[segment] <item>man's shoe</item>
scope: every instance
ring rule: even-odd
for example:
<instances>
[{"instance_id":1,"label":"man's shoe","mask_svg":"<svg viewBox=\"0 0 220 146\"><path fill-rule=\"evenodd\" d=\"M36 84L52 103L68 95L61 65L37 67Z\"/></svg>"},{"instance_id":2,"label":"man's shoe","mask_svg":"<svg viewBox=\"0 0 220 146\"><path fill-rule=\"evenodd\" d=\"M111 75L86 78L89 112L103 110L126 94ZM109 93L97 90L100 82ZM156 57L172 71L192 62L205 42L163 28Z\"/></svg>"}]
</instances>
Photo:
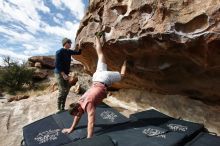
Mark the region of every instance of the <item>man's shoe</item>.
<instances>
[{"instance_id":1,"label":"man's shoe","mask_svg":"<svg viewBox=\"0 0 220 146\"><path fill-rule=\"evenodd\" d=\"M61 113L65 111L64 109L60 109L55 113L57 114Z\"/></svg>"}]
</instances>

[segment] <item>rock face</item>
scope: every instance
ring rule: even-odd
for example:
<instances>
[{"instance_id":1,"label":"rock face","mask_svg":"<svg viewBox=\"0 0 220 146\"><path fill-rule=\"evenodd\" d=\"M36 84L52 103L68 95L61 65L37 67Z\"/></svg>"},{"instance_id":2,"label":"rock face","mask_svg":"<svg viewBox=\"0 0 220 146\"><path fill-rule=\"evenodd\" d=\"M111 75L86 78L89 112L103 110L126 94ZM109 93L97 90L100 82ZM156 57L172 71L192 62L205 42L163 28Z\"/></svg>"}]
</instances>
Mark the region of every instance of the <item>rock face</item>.
<instances>
[{"instance_id":1,"label":"rock face","mask_svg":"<svg viewBox=\"0 0 220 146\"><path fill-rule=\"evenodd\" d=\"M128 59L127 75L124 81L119 84L114 85L114 87L121 88L138 88L156 91L165 94L178 94L189 95L194 98L198 98L208 102L220 103L220 55L219 51L220 41L220 0L174 0L170 1L158 0L113 0L109 1L105 0L90 0L90 6L85 16L82 21L77 34L76 46L80 38L85 37L82 43L83 50L83 54L74 58L82 62L91 74L95 71L97 59L94 47L94 33L104 29L105 33L103 40L103 50L107 60L109 70L120 70L120 67L125 59Z\"/></svg>"},{"instance_id":2,"label":"rock face","mask_svg":"<svg viewBox=\"0 0 220 146\"><path fill-rule=\"evenodd\" d=\"M128 114L134 113L138 111L142 111L153 107L172 117L179 118L181 117L182 119L193 122L198 123L204 124L205 128L209 129L208 130L208 131L216 133L218 136L220 133L220 115L219 117L220 106L215 106L204 104L203 102L185 97L186 96L172 95L163 95L155 93L151 93L144 90L124 89L123 89L118 92L113 92L112 95L108 96L108 97L105 102L109 104L109 105L113 107L117 107L118 110L125 115L130 115Z\"/></svg>"},{"instance_id":3,"label":"rock face","mask_svg":"<svg viewBox=\"0 0 220 146\"><path fill-rule=\"evenodd\" d=\"M43 67L53 69L55 66L55 58L51 56L35 56L31 57L28 59L30 66L35 67L39 67L39 68Z\"/></svg>"},{"instance_id":4,"label":"rock face","mask_svg":"<svg viewBox=\"0 0 220 146\"><path fill-rule=\"evenodd\" d=\"M20 146L21 141L23 138L23 134L22 129L24 126L57 112L57 104L58 90L54 91L56 92L51 92L50 89L43 89L45 90L40 90L35 92L33 91L27 91L30 95L30 97L26 99L20 100L21 96L15 96L13 101L8 103L7 99L11 100L9 95L9 97L5 95L4 97L0 97L0 130L1 128L0 137L0 146ZM77 83L78 84L84 89L87 89L89 85L87 81L91 78L89 75L82 72L82 65L81 67L78 63L79 68L74 68L74 73L78 76L79 80ZM73 92L69 92L66 104L66 110L67 108L70 103L78 101L81 95L80 94L76 94ZM55 76L50 76L51 82L54 78L55 81ZM42 86L46 86L44 85L42 84ZM25 97L24 95L23 98Z\"/></svg>"},{"instance_id":5,"label":"rock face","mask_svg":"<svg viewBox=\"0 0 220 146\"><path fill-rule=\"evenodd\" d=\"M13 96L9 98L8 97L8 102L17 101L29 98L29 95L16 95L18 96Z\"/></svg>"},{"instance_id":6,"label":"rock face","mask_svg":"<svg viewBox=\"0 0 220 146\"><path fill-rule=\"evenodd\" d=\"M166 114L176 118L182 117L185 121L186 120L192 121L198 123L203 123L210 132L216 132L220 137L220 115L219 117L220 106L214 106L206 104L200 101L187 98L185 96L173 95L163 95L149 92L145 90L123 89L118 92L110 92L107 97L104 101L112 107L117 109L120 112L126 116L128 116L132 113L145 110L153 107ZM1 128L0 137L0 146L19 146L23 138L23 134L22 129L24 126L57 112L56 107L58 94L58 90L52 93L50 88L38 91L34 93L29 93L33 91L27 91L30 95L29 98L17 101L7 102L7 95L2 95L5 97L0 97L0 130ZM79 79L75 86L71 89L66 102L66 109L69 104L76 101L80 98L82 93L90 86L91 82L91 77L83 72L82 66L77 65L73 68L73 72ZM53 75L49 78L51 82L56 80Z\"/></svg>"},{"instance_id":7,"label":"rock face","mask_svg":"<svg viewBox=\"0 0 220 146\"><path fill-rule=\"evenodd\" d=\"M9 102L7 103L0 103L0 108L1 106L0 113L0 124L1 131L0 138L0 145L3 146L19 146L23 138L23 134L22 129L24 126L42 118L52 114L56 112L56 98L57 94L55 92L49 95L45 95L38 97L33 97L25 100Z\"/></svg>"},{"instance_id":8,"label":"rock face","mask_svg":"<svg viewBox=\"0 0 220 146\"><path fill-rule=\"evenodd\" d=\"M40 80L46 79L48 75L48 71L46 70L35 70L33 75L33 79Z\"/></svg>"}]
</instances>

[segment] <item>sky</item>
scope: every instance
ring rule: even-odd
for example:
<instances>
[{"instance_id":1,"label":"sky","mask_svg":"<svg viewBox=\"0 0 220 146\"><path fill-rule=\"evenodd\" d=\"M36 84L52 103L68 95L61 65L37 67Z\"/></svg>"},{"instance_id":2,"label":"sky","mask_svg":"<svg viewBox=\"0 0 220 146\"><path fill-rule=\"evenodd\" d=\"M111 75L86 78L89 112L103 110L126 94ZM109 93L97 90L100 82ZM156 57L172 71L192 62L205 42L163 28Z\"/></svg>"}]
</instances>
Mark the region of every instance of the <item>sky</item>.
<instances>
[{"instance_id":1,"label":"sky","mask_svg":"<svg viewBox=\"0 0 220 146\"><path fill-rule=\"evenodd\" d=\"M72 47L74 47L74 42L76 33L79 27L80 21L84 15L89 2L89 0L0 0L0 65L3 65L2 58L4 56L9 56L15 60L22 62L27 60L29 57L34 56L55 55L56 50L60 49L62 46L61 42L62 38L66 37L70 38L73 42Z\"/></svg>"}]
</instances>

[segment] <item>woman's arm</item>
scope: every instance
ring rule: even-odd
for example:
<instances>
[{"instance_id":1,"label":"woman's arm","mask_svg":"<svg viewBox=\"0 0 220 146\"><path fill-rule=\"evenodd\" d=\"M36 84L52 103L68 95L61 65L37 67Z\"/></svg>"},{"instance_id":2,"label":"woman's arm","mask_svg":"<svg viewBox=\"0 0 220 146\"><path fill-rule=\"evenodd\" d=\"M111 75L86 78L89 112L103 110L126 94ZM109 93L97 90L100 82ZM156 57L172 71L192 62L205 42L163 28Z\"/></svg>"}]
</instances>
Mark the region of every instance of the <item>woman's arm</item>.
<instances>
[{"instance_id":1,"label":"woman's arm","mask_svg":"<svg viewBox=\"0 0 220 146\"><path fill-rule=\"evenodd\" d=\"M87 138L91 138L93 135L95 120L95 109L94 105L90 104L92 103L87 103L89 104L86 106L88 116L88 120L87 133Z\"/></svg>"},{"instance_id":2,"label":"woman's arm","mask_svg":"<svg viewBox=\"0 0 220 146\"><path fill-rule=\"evenodd\" d=\"M80 120L81 116L82 115L78 116L75 116L72 124L70 128L64 128L62 131L62 133L64 133L68 134L72 132L73 132L74 129L77 125Z\"/></svg>"}]
</instances>

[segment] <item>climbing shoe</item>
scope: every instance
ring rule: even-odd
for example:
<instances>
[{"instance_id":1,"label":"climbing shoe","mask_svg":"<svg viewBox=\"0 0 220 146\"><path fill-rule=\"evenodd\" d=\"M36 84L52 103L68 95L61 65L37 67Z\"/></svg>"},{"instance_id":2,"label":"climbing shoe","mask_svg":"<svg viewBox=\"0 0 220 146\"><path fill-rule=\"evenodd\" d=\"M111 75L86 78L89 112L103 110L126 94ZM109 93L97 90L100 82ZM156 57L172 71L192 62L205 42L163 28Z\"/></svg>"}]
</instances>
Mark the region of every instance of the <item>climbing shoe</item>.
<instances>
[{"instance_id":1,"label":"climbing shoe","mask_svg":"<svg viewBox=\"0 0 220 146\"><path fill-rule=\"evenodd\" d=\"M104 35L104 31L99 31L101 32L97 32L94 34L98 37L100 37Z\"/></svg>"}]
</instances>

